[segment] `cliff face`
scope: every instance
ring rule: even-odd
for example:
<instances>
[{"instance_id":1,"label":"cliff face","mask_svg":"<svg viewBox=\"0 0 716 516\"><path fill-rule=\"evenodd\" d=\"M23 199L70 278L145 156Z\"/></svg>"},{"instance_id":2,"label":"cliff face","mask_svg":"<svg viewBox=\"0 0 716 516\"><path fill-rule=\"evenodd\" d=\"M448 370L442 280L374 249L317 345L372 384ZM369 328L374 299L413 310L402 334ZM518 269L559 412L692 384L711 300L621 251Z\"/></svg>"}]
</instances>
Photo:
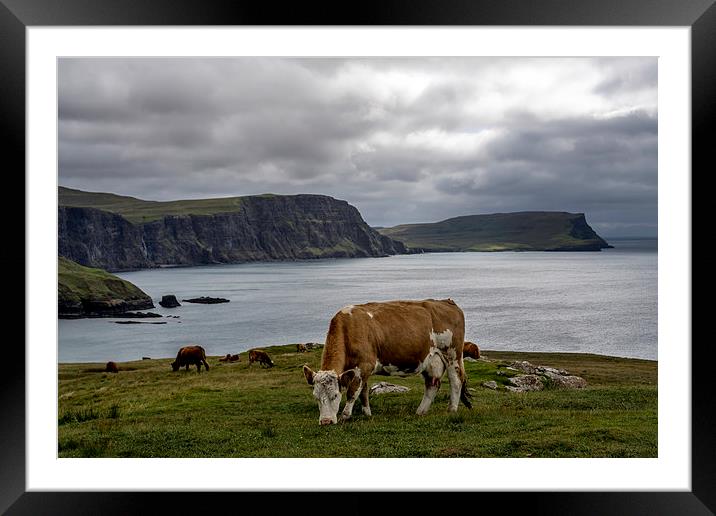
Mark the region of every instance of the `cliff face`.
<instances>
[{"instance_id":1,"label":"cliff face","mask_svg":"<svg viewBox=\"0 0 716 516\"><path fill-rule=\"evenodd\" d=\"M92 208L60 206L59 211L59 254L85 265L112 270L122 270L170 265L190 265L265 260L283 260L336 257L378 257L406 252L404 245L378 233L367 225L356 208L346 202L319 195L298 195L294 196L266 196L244 197L235 211L205 215L201 214L172 215L148 222L135 224L118 214Z\"/></svg>"},{"instance_id":2,"label":"cliff face","mask_svg":"<svg viewBox=\"0 0 716 516\"><path fill-rule=\"evenodd\" d=\"M58 215L58 254L82 265L110 270L121 270L137 268L144 268L152 266L147 254L147 250L144 245L142 228L129 222L120 215L92 208L80 208L59 206Z\"/></svg>"}]
</instances>

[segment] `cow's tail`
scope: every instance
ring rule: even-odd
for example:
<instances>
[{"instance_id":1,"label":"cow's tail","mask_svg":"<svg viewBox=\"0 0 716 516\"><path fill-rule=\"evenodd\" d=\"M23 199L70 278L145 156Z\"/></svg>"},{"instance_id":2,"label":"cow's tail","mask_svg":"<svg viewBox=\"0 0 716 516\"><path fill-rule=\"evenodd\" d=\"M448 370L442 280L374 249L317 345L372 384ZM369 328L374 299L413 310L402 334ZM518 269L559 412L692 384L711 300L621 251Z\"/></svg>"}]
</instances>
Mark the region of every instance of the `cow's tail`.
<instances>
[{"instance_id":1,"label":"cow's tail","mask_svg":"<svg viewBox=\"0 0 716 516\"><path fill-rule=\"evenodd\" d=\"M467 377L463 376L460 398L463 403L468 409L472 409L472 404L470 399L472 396L467 387Z\"/></svg>"}]
</instances>

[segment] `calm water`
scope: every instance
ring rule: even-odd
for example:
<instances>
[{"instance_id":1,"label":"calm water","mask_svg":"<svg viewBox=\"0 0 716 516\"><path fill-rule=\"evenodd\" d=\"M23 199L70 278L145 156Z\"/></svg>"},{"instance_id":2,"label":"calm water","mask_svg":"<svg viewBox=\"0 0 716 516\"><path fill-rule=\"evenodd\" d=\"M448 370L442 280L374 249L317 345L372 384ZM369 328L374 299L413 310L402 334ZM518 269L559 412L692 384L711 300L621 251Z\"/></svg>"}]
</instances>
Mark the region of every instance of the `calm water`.
<instances>
[{"instance_id":1,"label":"calm water","mask_svg":"<svg viewBox=\"0 0 716 516\"><path fill-rule=\"evenodd\" d=\"M616 248L596 253L437 253L370 259L345 259L274 263L262 263L145 270L117 274L140 287L154 299L157 313L181 317L161 319L168 324L115 324L112 319L59 320L59 361L64 362L94 362L136 360L144 356L157 358L174 356L179 347L188 343L200 343L210 356L241 352L256 346L314 341L323 343L330 319L343 305L394 299L453 298L466 314L466 338L486 349L526 351L587 352L616 356L657 359L657 241L614 241ZM179 300L203 295L230 298L230 303L207 305L184 303L176 309L164 309L157 304L163 294L175 294Z\"/></svg>"}]
</instances>

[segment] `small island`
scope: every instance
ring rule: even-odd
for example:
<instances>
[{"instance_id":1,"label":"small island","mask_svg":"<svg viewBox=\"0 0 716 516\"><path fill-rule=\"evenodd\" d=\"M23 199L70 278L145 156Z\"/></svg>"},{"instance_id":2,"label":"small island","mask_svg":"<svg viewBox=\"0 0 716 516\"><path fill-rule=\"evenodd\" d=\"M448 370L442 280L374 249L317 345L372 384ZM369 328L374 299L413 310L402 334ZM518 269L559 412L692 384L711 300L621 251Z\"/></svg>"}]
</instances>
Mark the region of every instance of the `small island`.
<instances>
[{"instance_id":1,"label":"small island","mask_svg":"<svg viewBox=\"0 0 716 516\"><path fill-rule=\"evenodd\" d=\"M182 299L182 302L194 303L203 304L210 304L227 303L231 301L224 298L217 298L205 296L200 296L202 297L187 299Z\"/></svg>"}]
</instances>

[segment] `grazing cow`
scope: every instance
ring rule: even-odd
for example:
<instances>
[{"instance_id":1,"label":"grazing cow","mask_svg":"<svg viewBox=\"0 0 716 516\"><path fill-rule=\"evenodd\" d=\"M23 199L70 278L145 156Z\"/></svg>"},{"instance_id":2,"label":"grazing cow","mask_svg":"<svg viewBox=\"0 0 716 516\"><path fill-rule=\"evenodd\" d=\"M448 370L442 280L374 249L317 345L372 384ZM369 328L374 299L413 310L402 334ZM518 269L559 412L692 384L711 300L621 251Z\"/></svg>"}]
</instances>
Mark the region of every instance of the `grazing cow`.
<instances>
[{"instance_id":1,"label":"grazing cow","mask_svg":"<svg viewBox=\"0 0 716 516\"><path fill-rule=\"evenodd\" d=\"M463 348L463 357L468 357L478 360L480 357L480 351L478 346L470 341L465 341Z\"/></svg>"},{"instance_id":2,"label":"grazing cow","mask_svg":"<svg viewBox=\"0 0 716 516\"><path fill-rule=\"evenodd\" d=\"M262 350L253 349L249 351L249 366L254 362L259 362L261 366L273 367L274 364L268 354Z\"/></svg>"},{"instance_id":3,"label":"grazing cow","mask_svg":"<svg viewBox=\"0 0 716 516\"><path fill-rule=\"evenodd\" d=\"M302 353L306 352L307 350L307 349L306 345L299 343L297 345L296 343L297 352Z\"/></svg>"},{"instance_id":4,"label":"grazing cow","mask_svg":"<svg viewBox=\"0 0 716 516\"><path fill-rule=\"evenodd\" d=\"M226 356L218 359L221 362L233 362L240 361L240 356L237 354L231 355L233 354L226 354Z\"/></svg>"},{"instance_id":5,"label":"grazing cow","mask_svg":"<svg viewBox=\"0 0 716 516\"><path fill-rule=\"evenodd\" d=\"M398 301L369 303L344 307L331 320L323 352L320 370L315 372L306 365L302 368L308 384L313 386L313 394L319 405L319 421L321 425L336 423L341 399L341 390L346 389L347 400L342 415L343 420L350 419L356 398L360 395L363 413L370 417L368 378L373 374L411 375L421 373L424 378L425 391L416 414L426 414L440 386L442 376L447 371L450 384L449 412L457 411L459 400L471 408L462 357L464 337L464 314L453 300L427 300L420 301Z\"/></svg>"},{"instance_id":6,"label":"grazing cow","mask_svg":"<svg viewBox=\"0 0 716 516\"><path fill-rule=\"evenodd\" d=\"M192 346L186 346L179 349L175 360L171 365L174 372L178 371L181 367L185 366L187 371L189 370L189 366L193 364L197 366L197 371L200 372L202 363L208 372L209 366L206 360L206 356L204 348L197 345Z\"/></svg>"},{"instance_id":7,"label":"grazing cow","mask_svg":"<svg viewBox=\"0 0 716 516\"><path fill-rule=\"evenodd\" d=\"M110 361L106 363L105 372L119 373L118 372L118 367L116 363L112 361Z\"/></svg>"}]
</instances>

